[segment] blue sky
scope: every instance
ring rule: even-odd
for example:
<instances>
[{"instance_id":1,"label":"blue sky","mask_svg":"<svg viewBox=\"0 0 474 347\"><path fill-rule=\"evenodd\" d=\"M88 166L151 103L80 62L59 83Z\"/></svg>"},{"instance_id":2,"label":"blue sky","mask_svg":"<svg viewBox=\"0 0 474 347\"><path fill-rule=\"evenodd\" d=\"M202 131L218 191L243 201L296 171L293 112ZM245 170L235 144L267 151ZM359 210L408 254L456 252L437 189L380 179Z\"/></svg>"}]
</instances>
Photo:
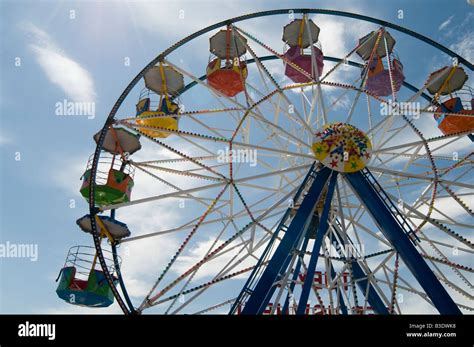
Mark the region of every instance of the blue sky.
<instances>
[{"instance_id":1,"label":"blue sky","mask_svg":"<svg viewBox=\"0 0 474 347\"><path fill-rule=\"evenodd\" d=\"M409 1L241 1L230 4L216 1L167 1L150 3L117 1L0 1L0 84L0 242L38 244L38 260L6 258L0 259L0 313L31 313L86 312L66 305L56 297L54 281L70 246L78 244L92 244L91 239L77 228L75 221L87 212L88 206L79 194L80 178L88 157L96 147L92 137L102 126L111 107L129 81L157 54L183 37L207 25L241 14L268 9L293 7L330 8L368 15L401 25L427 36L455 50L472 62L474 51L472 39L474 10L465 0ZM447 56L424 44L398 33L398 54L406 59L406 75L409 82L420 86L432 70L450 63ZM89 119L85 116L59 116L55 114L55 104L65 99L96 102L95 119ZM182 49L183 65L194 71L204 70L208 55L194 56L194 45ZM346 23L344 30L352 30L348 20L325 17L326 24L340 29L339 23ZM352 40L348 32L333 31L335 39ZM334 55L344 51L344 44L331 43ZM180 9L184 11L184 19L178 19ZM404 19L398 19L399 10L403 10ZM21 58L21 66L15 66L16 58ZM70 200L75 198L75 208L70 207ZM248 28L259 28L259 21ZM127 58L130 62L129 67L123 63ZM199 44L205 44L206 35ZM279 40L281 33L273 35ZM19 153L21 160L15 160ZM75 17L70 19L73 10Z\"/></svg>"}]
</instances>

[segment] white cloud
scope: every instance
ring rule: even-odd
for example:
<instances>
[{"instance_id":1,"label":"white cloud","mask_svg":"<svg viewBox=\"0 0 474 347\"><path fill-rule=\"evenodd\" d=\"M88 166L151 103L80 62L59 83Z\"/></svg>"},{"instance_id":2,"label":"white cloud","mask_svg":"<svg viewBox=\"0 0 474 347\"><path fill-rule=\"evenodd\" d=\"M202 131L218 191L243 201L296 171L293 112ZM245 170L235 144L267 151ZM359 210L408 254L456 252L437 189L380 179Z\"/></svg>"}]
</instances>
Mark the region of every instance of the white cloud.
<instances>
[{"instance_id":1,"label":"white cloud","mask_svg":"<svg viewBox=\"0 0 474 347\"><path fill-rule=\"evenodd\" d=\"M442 23L441 24L438 28L439 31L440 29L440 31L446 28L451 22L454 16L453 15L451 16L446 20Z\"/></svg>"},{"instance_id":2,"label":"white cloud","mask_svg":"<svg viewBox=\"0 0 474 347\"><path fill-rule=\"evenodd\" d=\"M74 196L79 196L79 191L82 184L81 177L85 172L87 161L87 155L79 155L72 158L63 154L59 154L62 160L52 161L52 169L50 175L55 186Z\"/></svg>"},{"instance_id":3,"label":"white cloud","mask_svg":"<svg viewBox=\"0 0 474 347\"><path fill-rule=\"evenodd\" d=\"M73 101L92 102L96 99L96 93L94 87L94 82L90 73L77 62L68 56L54 41L49 34L39 28L31 23L25 23L23 28L30 38L31 42L28 47L33 51L37 62L42 68L50 82L57 86Z\"/></svg>"},{"instance_id":4,"label":"white cloud","mask_svg":"<svg viewBox=\"0 0 474 347\"><path fill-rule=\"evenodd\" d=\"M160 34L175 39L179 39L205 27L224 19L237 14L239 12L245 13L239 4L232 5L226 2L225 6L216 6L218 3L203 3L199 1L185 1L159 2L139 2L130 4L130 9L136 18L141 18L135 23L144 29L155 34ZM160 16L160 20L156 20L156 13L167 13L164 15ZM208 15L196 15L199 13L203 14L212 10L212 16Z\"/></svg>"},{"instance_id":5,"label":"white cloud","mask_svg":"<svg viewBox=\"0 0 474 347\"><path fill-rule=\"evenodd\" d=\"M64 302L64 303L61 307L57 307L40 310L35 313L40 314L48 314L46 315L55 314L61 315L76 314L122 314L122 311L119 306L115 303L108 307L104 308L93 308L81 306L73 305Z\"/></svg>"},{"instance_id":6,"label":"white cloud","mask_svg":"<svg viewBox=\"0 0 474 347\"><path fill-rule=\"evenodd\" d=\"M368 22L359 21L356 26L353 21L332 16L323 16L319 15L312 19L321 29L319 37L324 55L339 58L344 58L357 44L359 39L377 28ZM328 80L348 83L352 83L359 73L358 69L344 65L340 65L328 78ZM325 62L326 67L324 68L323 75L335 64ZM359 60L355 53L348 59L353 60ZM361 12L354 9L352 12ZM332 88L329 90L333 91L336 89Z\"/></svg>"},{"instance_id":7,"label":"white cloud","mask_svg":"<svg viewBox=\"0 0 474 347\"><path fill-rule=\"evenodd\" d=\"M472 22L474 18L474 12L468 12L462 21L457 21L455 25L451 28L451 32L456 35L450 35L455 39L453 44L450 45L449 48L460 55L464 58L471 62L474 60L474 42L471 40L474 34L474 30L472 28Z\"/></svg>"},{"instance_id":8,"label":"white cloud","mask_svg":"<svg viewBox=\"0 0 474 347\"><path fill-rule=\"evenodd\" d=\"M0 146L2 146L11 142L12 141L10 137L10 136L4 134L6 133L2 132L0 134Z\"/></svg>"},{"instance_id":9,"label":"white cloud","mask_svg":"<svg viewBox=\"0 0 474 347\"><path fill-rule=\"evenodd\" d=\"M460 37L460 39L454 44L450 46L450 50L451 49L460 55L467 60L472 62L474 59L474 42L472 39L474 32L471 31Z\"/></svg>"},{"instance_id":10,"label":"white cloud","mask_svg":"<svg viewBox=\"0 0 474 347\"><path fill-rule=\"evenodd\" d=\"M405 314L437 314L438 312L432 305L425 300L416 295L412 295L412 294L405 291L400 291L404 296L405 300L399 304L401 311Z\"/></svg>"}]
</instances>

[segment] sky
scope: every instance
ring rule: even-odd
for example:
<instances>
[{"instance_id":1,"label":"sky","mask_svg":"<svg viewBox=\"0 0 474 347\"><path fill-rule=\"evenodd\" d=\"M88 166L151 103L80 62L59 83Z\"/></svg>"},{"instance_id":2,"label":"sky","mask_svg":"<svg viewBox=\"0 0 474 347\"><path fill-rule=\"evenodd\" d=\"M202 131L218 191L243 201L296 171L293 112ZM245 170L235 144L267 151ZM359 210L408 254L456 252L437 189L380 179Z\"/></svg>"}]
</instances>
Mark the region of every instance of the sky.
<instances>
[{"instance_id":1,"label":"sky","mask_svg":"<svg viewBox=\"0 0 474 347\"><path fill-rule=\"evenodd\" d=\"M159 53L184 37L206 26L234 16L270 9L291 7L324 8L353 12L389 21L425 35L452 49L472 62L474 57L473 23L474 7L463 0L443 1L439 0L395 1L370 0L354 1L214 1L102 1L0 1L0 242L38 245L37 261L27 258L0 258L0 313L81 313L90 311L65 304L57 298L55 281L70 246L81 244L92 245L91 238L79 230L74 221L88 212L88 205L79 194L80 178L95 147L92 137L102 126L113 104L126 86L145 65ZM430 72L450 63L450 58L425 44L398 33L398 54L405 59L407 81L420 87ZM325 54L340 57L374 26L331 16L320 16L321 40ZM129 262L124 265L130 272L130 288L138 294L146 290L143 283L151 271L164 261L177 241L174 237L164 236L170 247L156 257L153 250L139 243L130 252L148 252L154 260L147 264ZM180 216L160 204L161 213L149 215L146 219L132 211L121 216L124 221L135 223L143 232L159 224L164 228L177 222ZM207 35L186 46L173 58L192 71L204 71L209 53L195 54L196 48L207 44ZM263 35L271 46L281 50L281 32L272 32L265 18L242 24L247 30ZM57 115L57 104L64 100L88 102L95 104L95 115ZM191 265L194 251L198 256L204 252L197 247L187 255ZM188 106L199 105L199 100L187 100ZM105 311L118 313L120 309L115 305ZM132 110L132 101L123 112ZM188 265L185 258L182 269ZM133 100L139 95L134 91Z\"/></svg>"}]
</instances>

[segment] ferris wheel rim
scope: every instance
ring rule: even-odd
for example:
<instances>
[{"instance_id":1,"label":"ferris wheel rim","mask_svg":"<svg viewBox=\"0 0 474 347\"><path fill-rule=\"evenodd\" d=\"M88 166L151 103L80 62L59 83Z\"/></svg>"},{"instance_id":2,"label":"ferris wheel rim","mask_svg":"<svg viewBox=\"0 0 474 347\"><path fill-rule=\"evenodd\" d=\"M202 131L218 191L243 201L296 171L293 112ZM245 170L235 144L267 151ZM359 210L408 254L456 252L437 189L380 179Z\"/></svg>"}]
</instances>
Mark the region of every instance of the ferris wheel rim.
<instances>
[{"instance_id":1,"label":"ferris wheel rim","mask_svg":"<svg viewBox=\"0 0 474 347\"><path fill-rule=\"evenodd\" d=\"M376 18L348 12L342 11L323 9L310 9L301 8L297 9L282 9L263 11L235 17L214 24L195 32L174 44L160 54L146 65L131 81L119 97L112 108L99 135L91 167L91 181L94 182L96 175L99 158L108 128L112 123L116 114L123 102L145 73L157 63L161 61L172 52L183 45L206 33L215 29L241 21L261 17L286 14L290 13L307 14L315 14L332 15L340 17L345 17L373 23L399 31L432 46L454 58L471 70L474 70L474 65L461 56L446 47L427 37L409 29ZM105 263L100 240L98 235L95 217L100 210L94 205L94 198L95 186L93 183L89 192L89 207L91 219L91 228L97 255L107 281L112 289L113 294L122 310L126 314L135 313L134 307L127 307L123 301L121 296L116 287ZM119 273L121 288L128 305L130 306L130 302L126 289L122 284L121 274Z\"/></svg>"}]
</instances>

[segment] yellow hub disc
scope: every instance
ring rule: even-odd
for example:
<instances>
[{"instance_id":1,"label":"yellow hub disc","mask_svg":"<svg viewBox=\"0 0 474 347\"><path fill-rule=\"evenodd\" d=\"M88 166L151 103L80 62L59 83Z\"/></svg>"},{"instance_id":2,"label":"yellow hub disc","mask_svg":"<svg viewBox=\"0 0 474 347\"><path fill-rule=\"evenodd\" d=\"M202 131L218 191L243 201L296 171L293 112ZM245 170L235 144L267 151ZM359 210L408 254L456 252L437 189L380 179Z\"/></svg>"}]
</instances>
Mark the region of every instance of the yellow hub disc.
<instances>
[{"instance_id":1,"label":"yellow hub disc","mask_svg":"<svg viewBox=\"0 0 474 347\"><path fill-rule=\"evenodd\" d=\"M344 123L332 123L326 125L315 134L315 139L312 145L312 149L317 160L327 167L335 171L347 173L359 171L365 167L371 155L372 144L367 135L352 125Z\"/></svg>"}]
</instances>

